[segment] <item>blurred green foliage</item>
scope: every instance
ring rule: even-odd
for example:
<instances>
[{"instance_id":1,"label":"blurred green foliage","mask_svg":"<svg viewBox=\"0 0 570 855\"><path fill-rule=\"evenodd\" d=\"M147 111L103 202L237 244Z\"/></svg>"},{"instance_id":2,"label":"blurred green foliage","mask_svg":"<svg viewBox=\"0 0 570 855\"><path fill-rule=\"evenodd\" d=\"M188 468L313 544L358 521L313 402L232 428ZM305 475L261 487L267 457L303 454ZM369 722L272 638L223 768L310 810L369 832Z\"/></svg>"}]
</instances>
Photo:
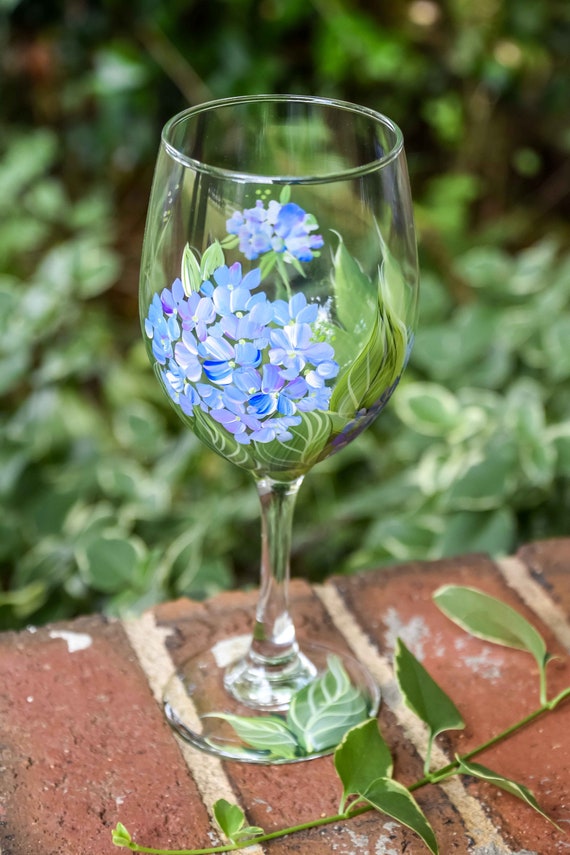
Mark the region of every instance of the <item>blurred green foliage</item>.
<instances>
[{"instance_id":1,"label":"blurred green foliage","mask_svg":"<svg viewBox=\"0 0 570 855\"><path fill-rule=\"evenodd\" d=\"M173 112L211 97L267 91L310 92L358 101L393 116L405 133L416 206L423 275L421 326L408 373L385 415L354 444L312 472L299 496L292 570L312 579L386 563L482 550L504 554L526 539L570 533L570 262L567 221L569 133L567 109L570 8L563 0L397 0L389 4L372 0L211 0L132 0L0 0L1 96L0 160L0 627L47 621L97 609L117 614L181 595L201 597L234 584L255 584L259 536L257 502L249 476L206 451L179 425L155 382L139 339L136 299L140 242L160 127Z\"/></svg>"}]
</instances>

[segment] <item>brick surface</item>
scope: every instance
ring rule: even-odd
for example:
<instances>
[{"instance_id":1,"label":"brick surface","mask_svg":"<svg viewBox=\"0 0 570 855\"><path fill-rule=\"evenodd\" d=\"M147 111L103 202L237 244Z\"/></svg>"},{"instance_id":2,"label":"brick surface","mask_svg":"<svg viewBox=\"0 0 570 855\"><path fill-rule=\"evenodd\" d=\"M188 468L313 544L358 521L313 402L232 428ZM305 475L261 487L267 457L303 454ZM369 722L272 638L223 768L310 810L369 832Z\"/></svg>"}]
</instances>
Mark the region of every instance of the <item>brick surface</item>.
<instances>
[{"instance_id":1,"label":"brick surface","mask_svg":"<svg viewBox=\"0 0 570 855\"><path fill-rule=\"evenodd\" d=\"M113 855L109 831L120 819L142 845L178 848L213 845L205 801L163 716L120 623L93 617L29 632L0 634L0 766L0 853L6 855ZM551 628L532 611L532 602L518 594L517 579L506 582L498 566L483 556L465 556L447 561L415 564L331 580L327 585L348 613L350 626L371 643L369 653L389 669L396 636L400 635L455 701L467 723L465 731L438 738L438 746L449 754L465 752L538 706L537 670L531 656L471 638L445 618L432 603L433 590L445 582L478 587L512 604L544 634L550 651L561 656L548 667L551 695L570 684L569 658ZM465 778L466 807L456 794L431 785L415 793L435 829L442 855L558 855L570 850L569 840L514 797ZM341 791L330 757L309 762L275 767L222 763L220 772L251 821L269 830L335 812ZM477 759L533 789L541 805L563 826L570 829L570 703ZM240 635L250 630L256 592L223 594L203 604L184 600L163 604L154 610L160 644L167 629L166 645L173 664L229 635ZM372 812L347 823L309 831L264 845L266 855L400 855L423 855L427 850L413 833ZM570 539L532 544L520 551L517 558L558 608L570 613ZM301 580L292 583L292 608L300 636L345 649L355 642L349 630L344 638L328 601ZM422 762L398 706L390 705L388 695L378 715L381 729L393 752L397 779L409 784L422 776ZM495 836L484 844L469 807L475 805ZM205 756L196 751L191 767Z\"/></svg>"},{"instance_id":2,"label":"brick surface","mask_svg":"<svg viewBox=\"0 0 570 855\"><path fill-rule=\"evenodd\" d=\"M450 755L467 752L530 713L539 706L537 665L529 654L486 643L469 636L443 616L432 602L432 595L439 586L450 582L471 585L508 603L525 616L545 637L550 652L561 656L565 653L548 628L542 625L505 582L492 562L484 557L473 556L467 558L399 568L380 576L376 574L340 579L335 582L360 624L384 653L391 655L396 635L400 635L438 683L455 701L466 723L466 729L444 737L440 742L447 747ZM552 715L477 758L479 762L533 790L546 811L560 824L570 823L570 702ZM471 782L468 788L486 807L513 847L547 853L568 852L568 842L548 823L517 800L486 784ZM567 656L549 666L549 685L553 696L570 684L570 668Z\"/></svg>"},{"instance_id":3,"label":"brick surface","mask_svg":"<svg viewBox=\"0 0 570 855\"><path fill-rule=\"evenodd\" d=\"M252 766L229 762L224 764L226 773L242 804L247 806L248 822L260 825L268 832L294 823L308 821L316 817L337 812L341 791L331 757L280 767ZM170 642L174 661L178 663L202 646L210 646L218 640L248 630L255 602L255 593L221 597L202 605L180 603L177 609L169 606L157 609L161 624L177 628ZM353 852L357 839L372 852L381 851L384 846L396 846L410 855L426 851L412 832L368 816L353 819L349 826L329 826L326 831L310 831L286 840L272 842L268 848L272 855L284 855L290 852L309 852L313 855L327 855L332 852ZM346 652L350 651L319 600L306 583L296 579L291 587L292 608L300 640L307 638ZM465 844L464 829L443 791L438 788L430 788L431 792L422 793L418 799L430 812L430 819L443 851L448 853L461 852ZM393 748L398 770L410 782L421 776L422 762L412 750L389 711L382 706L380 716L383 730Z\"/></svg>"},{"instance_id":4,"label":"brick surface","mask_svg":"<svg viewBox=\"0 0 570 855\"><path fill-rule=\"evenodd\" d=\"M562 606L566 614L570 616L570 586L568 582L570 571L570 552L567 539L554 539L528 545L519 550L518 556L528 567L535 580L545 588L555 602Z\"/></svg>"},{"instance_id":5,"label":"brick surface","mask_svg":"<svg viewBox=\"0 0 570 855\"><path fill-rule=\"evenodd\" d=\"M0 756L1 760L0 795L1 812L0 849L3 855L109 855L120 851L111 844L111 831L118 819L138 829L149 845L181 845L189 836L207 846L207 814L178 749L130 649L121 626L95 617L32 632L0 635ZM89 644L71 653L67 645Z\"/></svg>"}]
</instances>

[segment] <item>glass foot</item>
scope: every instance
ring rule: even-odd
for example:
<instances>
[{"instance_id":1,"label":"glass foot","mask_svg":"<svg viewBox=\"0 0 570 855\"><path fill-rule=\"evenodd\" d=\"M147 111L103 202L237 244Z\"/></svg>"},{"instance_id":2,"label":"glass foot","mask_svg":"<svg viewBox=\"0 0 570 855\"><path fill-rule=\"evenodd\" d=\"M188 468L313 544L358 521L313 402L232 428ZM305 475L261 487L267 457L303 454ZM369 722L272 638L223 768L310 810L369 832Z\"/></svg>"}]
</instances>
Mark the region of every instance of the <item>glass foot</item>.
<instances>
[{"instance_id":1,"label":"glass foot","mask_svg":"<svg viewBox=\"0 0 570 855\"><path fill-rule=\"evenodd\" d=\"M381 694L368 672L351 656L321 645L301 642L298 656L284 674L281 668L279 680L265 679L260 682L253 678L256 699L245 704L239 695L251 698L252 676L249 655L251 636L238 636L218 643L185 662L165 687L164 708L167 719L180 736L195 747L220 757L249 763L276 764L298 762L332 753L350 728L377 714Z\"/></svg>"}]
</instances>

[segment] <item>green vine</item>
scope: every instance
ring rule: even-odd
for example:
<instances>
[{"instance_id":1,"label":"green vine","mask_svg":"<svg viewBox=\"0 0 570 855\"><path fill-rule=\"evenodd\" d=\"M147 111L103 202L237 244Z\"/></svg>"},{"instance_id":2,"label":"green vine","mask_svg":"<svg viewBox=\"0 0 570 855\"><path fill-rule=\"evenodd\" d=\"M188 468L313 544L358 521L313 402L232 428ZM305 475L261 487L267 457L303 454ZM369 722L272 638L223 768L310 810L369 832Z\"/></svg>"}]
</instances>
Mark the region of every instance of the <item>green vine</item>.
<instances>
[{"instance_id":1,"label":"green vine","mask_svg":"<svg viewBox=\"0 0 570 855\"><path fill-rule=\"evenodd\" d=\"M235 851L306 830L350 820L368 811L377 810L416 832L433 855L438 855L439 849L432 827L412 795L415 791L429 784L438 784L454 775L468 775L490 783L524 802L563 832L541 808L532 792L524 786L478 763L472 762L474 758L555 710L570 697L570 686L548 700L546 669L551 657L541 636L518 612L495 598L471 588L447 585L435 592L434 601L449 618L468 632L482 639L529 652L538 662L540 704L536 709L483 743L440 768L431 770L431 752L435 738L443 732L464 727L464 723L455 705L399 639L395 654L395 672L404 702L428 728L428 747L423 776L406 787L393 779L392 756L375 719L369 719L353 727L344 737L334 754L335 767L343 789L338 813L268 833L259 828L247 825L243 809L222 799L214 804L214 814L220 829L231 842L210 848L165 849L142 846L135 842L123 824L119 822L112 834L113 844L135 852L156 855L209 855Z\"/></svg>"}]
</instances>

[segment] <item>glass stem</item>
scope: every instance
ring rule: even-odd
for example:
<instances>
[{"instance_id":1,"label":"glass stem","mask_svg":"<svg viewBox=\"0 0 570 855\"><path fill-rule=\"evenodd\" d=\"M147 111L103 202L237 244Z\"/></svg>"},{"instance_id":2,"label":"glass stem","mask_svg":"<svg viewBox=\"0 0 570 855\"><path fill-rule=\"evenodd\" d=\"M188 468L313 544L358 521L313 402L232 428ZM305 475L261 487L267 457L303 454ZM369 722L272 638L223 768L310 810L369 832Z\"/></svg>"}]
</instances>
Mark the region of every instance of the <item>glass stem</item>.
<instances>
[{"instance_id":1,"label":"glass stem","mask_svg":"<svg viewBox=\"0 0 570 855\"><path fill-rule=\"evenodd\" d=\"M294 625L289 613L288 593L290 573L290 557L293 513L297 494L303 480L302 476L295 481L283 483L266 478L256 481L261 506L262 536L260 590L251 650L252 657L268 664L279 664L289 660L297 653Z\"/></svg>"},{"instance_id":2,"label":"glass stem","mask_svg":"<svg viewBox=\"0 0 570 855\"><path fill-rule=\"evenodd\" d=\"M256 481L261 504L262 524L261 583L253 635L248 653L225 670L224 683L227 690L243 704L259 710L281 710L287 708L292 696L316 676L317 668L299 649L288 605L289 565L293 514L296 496L303 479L287 482L277 482L267 477Z\"/></svg>"}]
</instances>

